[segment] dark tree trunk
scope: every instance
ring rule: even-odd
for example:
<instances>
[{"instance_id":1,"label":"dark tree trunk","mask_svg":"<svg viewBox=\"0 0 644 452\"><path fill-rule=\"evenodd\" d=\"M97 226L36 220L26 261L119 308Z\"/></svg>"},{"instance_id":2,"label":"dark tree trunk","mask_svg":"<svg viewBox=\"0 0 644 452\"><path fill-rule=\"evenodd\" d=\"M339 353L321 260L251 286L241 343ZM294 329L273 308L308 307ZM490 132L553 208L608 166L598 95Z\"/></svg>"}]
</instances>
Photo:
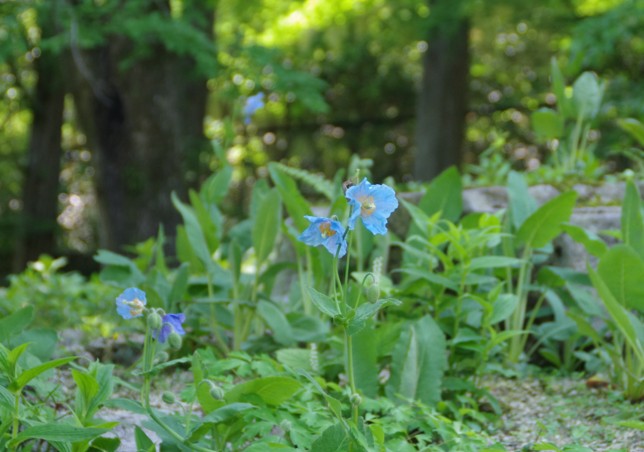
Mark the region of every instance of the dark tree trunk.
<instances>
[{"instance_id":1,"label":"dark tree trunk","mask_svg":"<svg viewBox=\"0 0 644 452\"><path fill-rule=\"evenodd\" d=\"M171 202L170 195L174 190L180 196L186 196L186 176L189 164L208 144L203 133L203 122L208 94L205 75L198 75L195 60L172 53L160 44L153 44L148 57L134 61L124 68L120 65L132 58L133 42L121 36L113 36L105 46L87 51L72 48L78 78L74 95L81 126L85 132L96 163L96 187L100 219L100 246L113 249L156 235L159 224L164 224L166 231L171 233L180 219ZM212 18L207 25L212 29Z\"/></svg>"},{"instance_id":2,"label":"dark tree trunk","mask_svg":"<svg viewBox=\"0 0 644 452\"><path fill-rule=\"evenodd\" d=\"M469 52L469 36L470 24L466 16L448 13L443 20L434 22L429 34L428 49L423 58L423 78L418 101L417 112L415 164L414 177L419 180L430 180L448 167L462 164L464 135L468 96ZM435 10L446 6L451 0L439 0L429 2Z\"/></svg>"},{"instance_id":3,"label":"dark tree trunk","mask_svg":"<svg viewBox=\"0 0 644 452\"><path fill-rule=\"evenodd\" d=\"M61 56L44 51L33 65L37 79L32 97L32 121L27 153L28 160L25 172L22 199L23 205L22 218L19 225L18 236L14 258L14 271L21 271L27 262L35 259L42 253L53 254L56 240L59 184L59 177L61 162L61 141L65 92L62 74ZM51 1L50 7L40 11L42 37L47 38L55 33L56 23L55 2Z\"/></svg>"}]
</instances>

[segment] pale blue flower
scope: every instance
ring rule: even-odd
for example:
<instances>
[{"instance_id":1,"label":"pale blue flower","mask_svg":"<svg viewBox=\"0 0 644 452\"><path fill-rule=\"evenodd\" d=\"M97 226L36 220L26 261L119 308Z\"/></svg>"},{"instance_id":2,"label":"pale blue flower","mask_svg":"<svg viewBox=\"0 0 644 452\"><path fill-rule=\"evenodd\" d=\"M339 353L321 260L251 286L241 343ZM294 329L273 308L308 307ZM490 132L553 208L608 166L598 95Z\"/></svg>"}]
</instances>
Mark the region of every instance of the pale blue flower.
<instances>
[{"instance_id":1,"label":"pale blue flower","mask_svg":"<svg viewBox=\"0 0 644 452\"><path fill-rule=\"evenodd\" d=\"M117 313L126 320L142 316L146 303L146 296L145 292L137 288L128 288L120 295L116 299Z\"/></svg>"},{"instance_id":2,"label":"pale blue flower","mask_svg":"<svg viewBox=\"0 0 644 452\"><path fill-rule=\"evenodd\" d=\"M263 108L265 104L263 100L264 98L264 94L265 93L261 92L247 98L245 104L243 108L244 122L246 125L250 124L251 118L257 110Z\"/></svg>"},{"instance_id":3,"label":"pale blue flower","mask_svg":"<svg viewBox=\"0 0 644 452\"><path fill-rule=\"evenodd\" d=\"M347 244L344 236L345 230L338 220L321 217L305 216L306 219L312 223L309 226L297 239L308 245L313 246L323 245L331 254L340 258L346 254Z\"/></svg>"},{"instance_id":4,"label":"pale blue flower","mask_svg":"<svg viewBox=\"0 0 644 452\"><path fill-rule=\"evenodd\" d=\"M368 230L374 234L386 234L387 230L387 220L393 211L397 209L398 205L394 190L386 185L377 184L371 185L365 177L360 183L349 188L346 192L346 197L349 202L352 209L348 224L349 229L353 230L358 217L361 217L363 223Z\"/></svg>"},{"instance_id":5,"label":"pale blue flower","mask_svg":"<svg viewBox=\"0 0 644 452\"><path fill-rule=\"evenodd\" d=\"M185 331L182 326L182 324L185 320L185 315L181 313L177 314L167 314L163 316L162 321L162 326L158 329L152 331L152 336L160 342L164 343L172 332L176 332L180 335L184 335Z\"/></svg>"}]
</instances>

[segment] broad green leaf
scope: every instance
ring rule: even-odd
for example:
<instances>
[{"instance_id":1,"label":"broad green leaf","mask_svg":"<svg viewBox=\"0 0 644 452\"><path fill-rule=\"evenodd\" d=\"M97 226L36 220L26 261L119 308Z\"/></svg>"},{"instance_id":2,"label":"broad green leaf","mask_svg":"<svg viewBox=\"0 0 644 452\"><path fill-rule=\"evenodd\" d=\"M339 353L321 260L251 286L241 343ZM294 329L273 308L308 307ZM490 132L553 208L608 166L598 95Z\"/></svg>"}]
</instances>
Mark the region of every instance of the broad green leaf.
<instances>
[{"instance_id":1,"label":"broad green leaf","mask_svg":"<svg viewBox=\"0 0 644 452\"><path fill-rule=\"evenodd\" d=\"M62 358L50 361L29 369L20 374L14 383L12 383L10 387L14 390L20 390L32 380L44 372L50 369L64 365L78 358L73 356L71 357Z\"/></svg>"},{"instance_id":2,"label":"broad green leaf","mask_svg":"<svg viewBox=\"0 0 644 452\"><path fill-rule=\"evenodd\" d=\"M636 429L642 431L644 431L644 421L640 421L635 419L632 419L628 420L622 420L614 422L610 422L623 427L624 427Z\"/></svg>"},{"instance_id":3,"label":"broad green leaf","mask_svg":"<svg viewBox=\"0 0 644 452\"><path fill-rule=\"evenodd\" d=\"M315 289L309 286L308 290L311 300L316 307L323 313L328 316L332 318L338 317L341 313L338 307L337 303L328 296L319 292Z\"/></svg>"},{"instance_id":4,"label":"broad green leaf","mask_svg":"<svg viewBox=\"0 0 644 452\"><path fill-rule=\"evenodd\" d=\"M531 118L532 127L538 138L544 141L559 138L563 135L564 127L564 117L552 109L546 108L540 108L540 109L532 113Z\"/></svg>"},{"instance_id":5,"label":"broad green leaf","mask_svg":"<svg viewBox=\"0 0 644 452\"><path fill-rule=\"evenodd\" d=\"M576 225L568 224L563 224L562 227L563 231L569 235L572 239L581 244L582 244L589 253L594 256L600 258L605 254L608 248L605 242L593 232Z\"/></svg>"},{"instance_id":6,"label":"broad green leaf","mask_svg":"<svg viewBox=\"0 0 644 452\"><path fill-rule=\"evenodd\" d=\"M175 207L180 213L183 219L185 232L192 251L199 259L208 271L208 273L214 274L216 271L216 267L210 254L208 245L199 222L192 208L181 202L174 192L170 196Z\"/></svg>"},{"instance_id":7,"label":"broad green leaf","mask_svg":"<svg viewBox=\"0 0 644 452\"><path fill-rule=\"evenodd\" d=\"M642 214L642 203L638 189L633 181L628 181L625 188L625 194L622 207L621 224L622 240L629 245L644 259L644 218Z\"/></svg>"},{"instance_id":8,"label":"broad green leaf","mask_svg":"<svg viewBox=\"0 0 644 452\"><path fill-rule=\"evenodd\" d=\"M308 372L313 372L311 365L311 352L309 349L291 348L286 349L281 349L276 352L276 358L278 362L294 369L302 369Z\"/></svg>"},{"instance_id":9,"label":"broad green leaf","mask_svg":"<svg viewBox=\"0 0 644 452\"><path fill-rule=\"evenodd\" d=\"M255 396L260 397L267 405L277 406L292 397L301 387L301 383L291 378L278 376L271 376L248 381L237 385L226 393L225 398L226 402L230 403L243 401L246 396Z\"/></svg>"},{"instance_id":10,"label":"broad green leaf","mask_svg":"<svg viewBox=\"0 0 644 452\"><path fill-rule=\"evenodd\" d=\"M261 316L271 329L273 336L278 343L284 345L292 345L295 341L291 327L284 313L274 304L268 301L260 300L257 305L257 313Z\"/></svg>"},{"instance_id":11,"label":"broad green leaf","mask_svg":"<svg viewBox=\"0 0 644 452\"><path fill-rule=\"evenodd\" d=\"M275 244L281 224L282 219L280 194L276 189L272 189L264 198L258 209L256 216L253 219L253 226L252 233L253 245L257 259L260 264L264 262L274 248Z\"/></svg>"},{"instance_id":12,"label":"broad green leaf","mask_svg":"<svg viewBox=\"0 0 644 452\"><path fill-rule=\"evenodd\" d=\"M562 73L558 65L555 56L551 60L551 74L553 91L557 99L557 104L558 108L566 118L574 118L575 114L571 99L567 97L565 92L566 84Z\"/></svg>"},{"instance_id":13,"label":"broad green leaf","mask_svg":"<svg viewBox=\"0 0 644 452\"><path fill-rule=\"evenodd\" d=\"M636 353L639 360L644 361L644 345L638 341L638 335L633 324L630 319L626 310L614 297L610 290L601 277L592 267L588 266L588 271L593 284L602 300L617 329L621 332L626 342L632 349Z\"/></svg>"},{"instance_id":14,"label":"broad green leaf","mask_svg":"<svg viewBox=\"0 0 644 452\"><path fill-rule=\"evenodd\" d=\"M510 215L514 229L519 229L524 222L538 207L536 201L529 192L525 177L520 173L514 171L510 171L507 183L508 199Z\"/></svg>"},{"instance_id":15,"label":"broad green leaf","mask_svg":"<svg viewBox=\"0 0 644 452\"><path fill-rule=\"evenodd\" d=\"M20 332L21 332L30 324L33 319L33 314L34 310L33 306L28 306L18 310L10 315L1 319L0 320L0 342L4 342L8 339Z\"/></svg>"},{"instance_id":16,"label":"broad green leaf","mask_svg":"<svg viewBox=\"0 0 644 452\"><path fill-rule=\"evenodd\" d=\"M254 405L246 403L233 403L219 407L199 420L192 429L191 436L204 426L208 424L215 424L224 423L236 418L241 412L254 408Z\"/></svg>"},{"instance_id":17,"label":"broad green leaf","mask_svg":"<svg viewBox=\"0 0 644 452\"><path fill-rule=\"evenodd\" d=\"M377 331L370 326L352 336L352 342L354 362L354 374L356 386L360 392L368 397L376 397L378 390L378 368L377 364L378 352L378 344Z\"/></svg>"},{"instance_id":18,"label":"broad green leaf","mask_svg":"<svg viewBox=\"0 0 644 452\"><path fill-rule=\"evenodd\" d=\"M168 312L176 312L177 303L182 300L188 288L190 272L190 267L189 263L183 262L176 271L170 292L168 298L168 305L166 308Z\"/></svg>"},{"instance_id":19,"label":"broad green leaf","mask_svg":"<svg viewBox=\"0 0 644 452\"><path fill-rule=\"evenodd\" d=\"M502 294L494 301L492 314L489 321L490 325L493 325L505 320L514 312L518 304L518 297L514 294Z\"/></svg>"},{"instance_id":20,"label":"broad green leaf","mask_svg":"<svg viewBox=\"0 0 644 452\"><path fill-rule=\"evenodd\" d=\"M618 125L624 130L629 133L632 137L636 139L640 146L644 146L644 124L636 119L630 118L621 118L617 120Z\"/></svg>"},{"instance_id":21,"label":"broad green leaf","mask_svg":"<svg viewBox=\"0 0 644 452\"><path fill-rule=\"evenodd\" d=\"M398 300L393 298L382 298L373 303L367 302L362 304L357 308L355 312L355 316L353 320L360 322L365 321L371 318L380 310L385 307L390 306L399 306L402 302Z\"/></svg>"},{"instance_id":22,"label":"broad green leaf","mask_svg":"<svg viewBox=\"0 0 644 452\"><path fill-rule=\"evenodd\" d=\"M408 324L406 329L402 333L393 351L392 373L386 389L389 397L393 399L414 399L419 400L429 405L433 405L440 400L441 394L442 377L447 365L445 338L440 328L431 317L426 316Z\"/></svg>"},{"instance_id":23,"label":"broad green leaf","mask_svg":"<svg viewBox=\"0 0 644 452\"><path fill-rule=\"evenodd\" d=\"M88 413L91 401L99 391L99 384L93 376L75 369L72 369L72 375L77 387L76 398L76 404L75 408L76 414L84 420Z\"/></svg>"},{"instance_id":24,"label":"broad green leaf","mask_svg":"<svg viewBox=\"0 0 644 452\"><path fill-rule=\"evenodd\" d=\"M221 169L204 181L201 187L200 194L207 203L216 205L225 198L228 192L233 173L232 166L226 164Z\"/></svg>"},{"instance_id":25,"label":"broad green leaf","mask_svg":"<svg viewBox=\"0 0 644 452\"><path fill-rule=\"evenodd\" d=\"M636 309L644 314L644 260L629 246L623 244L619 244L611 248L603 257L599 262L597 272L616 301L621 305L629 309Z\"/></svg>"},{"instance_id":26,"label":"broad green leaf","mask_svg":"<svg viewBox=\"0 0 644 452\"><path fill-rule=\"evenodd\" d=\"M459 290L457 283L445 277L440 274L415 268L402 268L400 272L408 275L417 277L425 280L429 282L445 288L457 291Z\"/></svg>"},{"instance_id":27,"label":"broad green leaf","mask_svg":"<svg viewBox=\"0 0 644 452\"><path fill-rule=\"evenodd\" d=\"M344 452L350 450L350 446L351 440L347 432L341 423L337 423L325 429L313 443L310 450L312 452Z\"/></svg>"},{"instance_id":28,"label":"broad green leaf","mask_svg":"<svg viewBox=\"0 0 644 452\"><path fill-rule=\"evenodd\" d=\"M601 105L603 93L603 86L600 84L596 74L589 72L583 72L573 84L573 101L576 111L576 115L580 115L584 118L594 119L597 114Z\"/></svg>"},{"instance_id":29,"label":"broad green leaf","mask_svg":"<svg viewBox=\"0 0 644 452\"><path fill-rule=\"evenodd\" d=\"M137 425L134 432L135 436L135 441L137 449L137 452L156 452L156 445L138 425Z\"/></svg>"},{"instance_id":30,"label":"broad green leaf","mask_svg":"<svg viewBox=\"0 0 644 452\"><path fill-rule=\"evenodd\" d=\"M0 386L0 407L4 407L6 410L10 411L14 409L15 397L17 397L3 386Z\"/></svg>"},{"instance_id":31,"label":"broad green leaf","mask_svg":"<svg viewBox=\"0 0 644 452\"><path fill-rule=\"evenodd\" d=\"M307 215L312 215L311 209L309 204L306 200L300 193L295 182L292 178L281 171L278 165L274 163L269 163L268 167L271 178L279 191L287 211L294 223L296 228L301 231L308 227L308 222L304 217Z\"/></svg>"},{"instance_id":32,"label":"broad green leaf","mask_svg":"<svg viewBox=\"0 0 644 452\"><path fill-rule=\"evenodd\" d=\"M41 424L28 427L21 431L15 438L8 442L8 447L16 447L25 441L32 439L41 439L48 442L56 441L75 442L90 440L108 432L110 428L91 428L79 427L58 423Z\"/></svg>"},{"instance_id":33,"label":"broad green leaf","mask_svg":"<svg viewBox=\"0 0 644 452\"><path fill-rule=\"evenodd\" d=\"M90 452L117 452L121 444L121 440L118 438L104 437L100 437L95 439L91 442ZM145 451L148 452L154 452L152 451Z\"/></svg>"},{"instance_id":34,"label":"broad green leaf","mask_svg":"<svg viewBox=\"0 0 644 452\"><path fill-rule=\"evenodd\" d=\"M517 258L501 256L484 256L473 258L470 262L469 269L473 271L474 270L490 268L499 268L516 267L521 264L522 260Z\"/></svg>"},{"instance_id":35,"label":"broad green leaf","mask_svg":"<svg viewBox=\"0 0 644 452\"><path fill-rule=\"evenodd\" d=\"M429 231L429 226L431 222L430 217L419 207L411 203L404 200L405 199L400 199L400 202L405 208L409 213L413 222L413 226L410 227L407 237L410 237L415 234L424 237L428 237Z\"/></svg>"},{"instance_id":36,"label":"broad green leaf","mask_svg":"<svg viewBox=\"0 0 644 452\"><path fill-rule=\"evenodd\" d=\"M561 224L569 220L575 205L577 194L571 191L560 195L543 205L527 218L517 232L516 237L519 242L530 248L540 248L547 245L551 241L561 232Z\"/></svg>"},{"instance_id":37,"label":"broad green leaf","mask_svg":"<svg viewBox=\"0 0 644 452\"><path fill-rule=\"evenodd\" d=\"M441 212L441 218L446 219L452 222L456 222L460 217L462 213L462 191L463 189L461 176L456 168L453 166L444 171L432 180L425 193L419 202L418 206L422 210L429 216Z\"/></svg>"},{"instance_id":38,"label":"broad green leaf","mask_svg":"<svg viewBox=\"0 0 644 452\"><path fill-rule=\"evenodd\" d=\"M208 246L209 255L211 255L216 251L219 246L219 235L222 231L219 231L216 223L214 222L210 212L199 196L194 190L190 190L189 195L190 203L192 207L194 215L199 223L201 230Z\"/></svg>"}]
</instances>

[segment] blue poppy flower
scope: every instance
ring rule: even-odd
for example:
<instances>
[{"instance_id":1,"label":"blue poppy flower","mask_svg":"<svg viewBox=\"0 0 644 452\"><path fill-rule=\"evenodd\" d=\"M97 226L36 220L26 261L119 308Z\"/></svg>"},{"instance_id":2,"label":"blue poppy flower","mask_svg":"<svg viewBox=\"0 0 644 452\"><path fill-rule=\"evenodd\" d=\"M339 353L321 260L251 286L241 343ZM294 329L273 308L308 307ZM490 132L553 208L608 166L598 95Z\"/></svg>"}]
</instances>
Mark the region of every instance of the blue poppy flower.
<instances>
[{"instance_id":1,"label":"blue poppy flower","mask_svg":"<svg viewBox=\"0 0 644 452\"><path fill-rule=\"evenodd\" d=\"M180 335L184 335L185 331L182 326L182 324L185 320L185 315L181 313L177 314L167 314L163 316L162 320L162 324L160 328L152 331L152 336L160 342L165 343L168 337L172 332L176 332Z\"/></svg>"},{"instance_id":2,"label":"blue poppy flower","mask_svg":"<svg viewBox=\"0 0 644 452\"><path fill-rule=\"evenodd\" d=\"M308 245L313 246L323 245L332 255L336 255L340 258L346 254L347 244L344 235L344 229L340 222L336 220L322 217L304 216L311 224L297 239Z\"/></svg>"},{"instance_id":3,"label":"blue poppy flower","mask_svg":"<svg viewBox=\"0 0 644 452\"><path fill-rule=\"evenodd\" d=\"M395 191L387 185L375 184L370 184L365 177L358 185L351 186L347 191L345 195L351 206L352 210L348 225L349 229L353 230L358 217L362 218L363 223L368 230L374 234L386 234L387 219L398 206L398 201L395 195Z\"/></svg>"},{"instance_id":4,"label":"blue poppy flower","mask_svg":"<svg viewBox=\"0 0 644 452\"><path fill-rule=\"evenodd\" d=\"M126 320L142 316L146 303L146 296L145 292L137 288L128 288L116 298L117 313Z\"/></svg>"},{"instance_id":5,"label":"blue poppy flower","mask_svg":"<svg viewBox=\"0 0 644 452\"><path fill-rule=\"evenodd\" d=\"M247 126L251 121L251 116L259 109L263 108L265 104L263 100L264 98L264 92L259 93L254 95L247 98L245 104L243 108L244 122Z\"/></svg>"}]
</instances>

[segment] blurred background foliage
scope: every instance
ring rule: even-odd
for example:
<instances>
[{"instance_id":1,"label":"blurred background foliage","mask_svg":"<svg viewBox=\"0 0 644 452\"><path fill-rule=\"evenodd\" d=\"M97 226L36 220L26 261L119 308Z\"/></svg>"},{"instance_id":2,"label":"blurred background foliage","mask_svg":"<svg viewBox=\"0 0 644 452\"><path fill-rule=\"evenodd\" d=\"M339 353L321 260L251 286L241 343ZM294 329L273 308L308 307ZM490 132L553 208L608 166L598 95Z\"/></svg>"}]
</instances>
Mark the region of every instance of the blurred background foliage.
<instances>
[{"instance_id":1,"label":"blurred background foliage","mask_svg":"<svg viewBox=\"0 0 644 452\"><path fill-rule=\"evenodd\" d=\"M534 3L505 0L339 0L331 2L312 0L168 0L7 0L0 3L0 253L3 263L0 274L19 270L40 253L66 254L75 267L75 256L89 256L98 246L116 249L154 235L157 223L176 224L177 215L169 201L170 190L183 194L221 166L222 157L234 166L234 180L226 214L242 217L253 182L267 176L267 162L277 161L330 176L349 165L353 156L373 160L372 175L375 182L390 176L410 189L417 188L417 129L430 125L418 123L424 57L432 45L432 29L449 36L463 23L467 37L464 141L440 152L457 152L470 184L503 184L501 167L530 171L539 183L550 148L536 139L529 116L540 107L555 107L557 100L551 89L551 60L556 59L568 86L584 71L594 71L606 84L601 110L592 122L588 137L596 155L606 163L604 173L628 168L641 145L617 125L621 118L644 120L644 34L644 0L550 0ZM239 115L245 98L264 91L266 104L246 127Z\"/></svg>"}]
</instances>

